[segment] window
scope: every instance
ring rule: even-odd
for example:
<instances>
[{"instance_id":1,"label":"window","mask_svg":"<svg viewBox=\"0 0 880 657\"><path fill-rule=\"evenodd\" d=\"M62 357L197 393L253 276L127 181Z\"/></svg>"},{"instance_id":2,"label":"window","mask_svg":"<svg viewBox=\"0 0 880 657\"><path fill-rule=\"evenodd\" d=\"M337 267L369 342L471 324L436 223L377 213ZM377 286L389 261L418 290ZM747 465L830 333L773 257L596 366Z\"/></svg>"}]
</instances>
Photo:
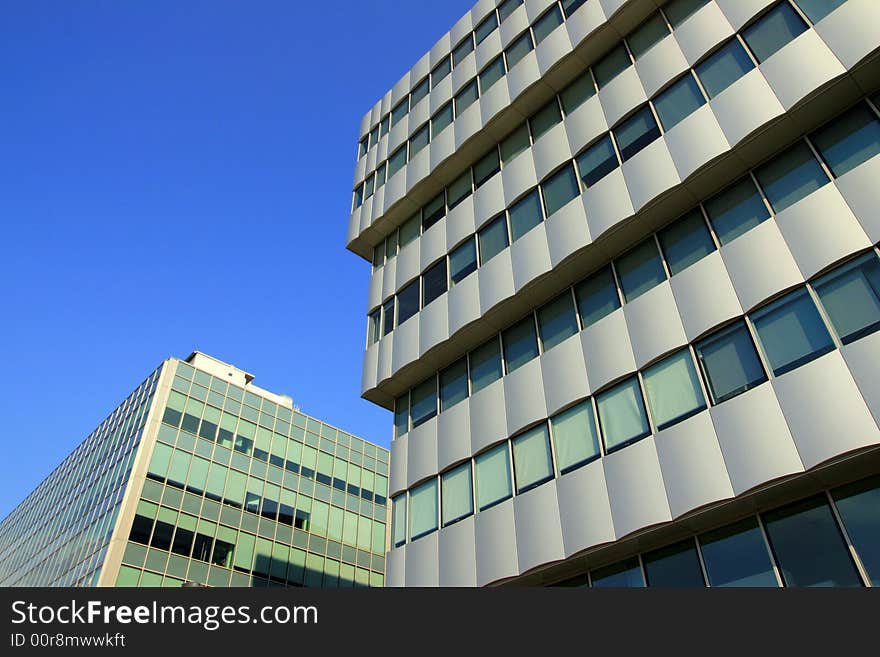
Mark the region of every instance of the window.
<instances>
[{"instance_id":1,"label":"window","mask_svg":"<svg viewBox=\"0 0 880 657\"><path fill-rule=\"evenodd\" d=\"M695 350L712 404L718 404L753 388L767 380L766 376L749 333L744 323L740 321L696 343Z\"/></svg>"},{"instance_id":2,"label":"window","mask_svg":"<svg viewBox=\"0 0 880 657\"><path fill-rule=\"evenodd\" d=\"M475 189L479 187L497 173L500 169L499 149L493 147L485 156L474 165L473 169L474 185Z\"/></svg>"},{"instance_id":3,"label":"window","mask_svg":"<svg viewBox=\"0 0 880 657\"><path fill-rule=\"evenodd\" d=\"M407 393L395 399L394 421L395 431L395 436L399 436L408 432L409 428L409 394Z\"/></svg>"},{"instance_id":4,"label":"window","mask_svg":"<svg viewBox=\"0 0 880 657\"><path fill-rule=\"evenodd\" d=\"M685 348L646 369L644 373L644 384L647 398L656 429L660 431L705 409L706 405L689 349Z\"/></svg>"},{"instance_id":5,"label":"window","mask_svg":"<svg viewBox=\"0 0 880 657\"><path fill-rule=\"evenodd\" d=\"M755 312L751 316L759 339L774 374L779 376L816 358L834 349L834 344L806 288L801 288Z\"/></svg>"},{"instance_id":6,"label":"window","mask_svg":"<svg viewBox=\"0 0 880 657\"><path fill-rule=\"evenodd\" d=\"M552 32L563 23L563 17L558 5L554 3L551 9L541 16L533 25L535 44L539 44Z\"/></svg>"},{"instance_id":7,"label":"window","mask_svg":"<svg viewBox=\"0 0 880 657\"><path fill-rule=\"evenodd\" d=\"M571 165L567 164L541 184L547 216L550 216L580 194L580 190L575 172Z\"/></svg>"},{"instance_id":8,"label":"window","mask_svg":"<svg viewBox=\"0 0 880 657\"><path fill-rule=\"evenodd\" d=\"M650 434L650 430L638 380L635 376L620 383L596 397L600 425L607 452L617 449L636 441Z\"/></svg>"},{"instance_id":9,"label":"window","mask_svg":"<svg viewBox=\"0 0 880 657\"><path fill-rule=\"evenodd\" d=\"M474 50L473 34L469 34L452 50L452 63L453 67L458 66L464 59L464 58Z\"/></svg>"},{"instance_id":10,"label":"window","mask_svg":"<svg viewBox=\"0 0 880 657\"><path fill-rule=\"evenodd\" d=\"M359 143L359 157L361 157L367 153L368 149L368 137L364 137Z\"/></svg>"},{"instance_id":11,"label":"window","mask_svg":"<svg viewBox=\"0 0 880 657\"><path fill-rule=\"evenodd\" d=\"M537 188L512 206L509 211L511 232L511 240L514 242L543 221L540 197Z\"/></svg>"},{"instance_id":12,"label":"window","mask_svg":"<svg viewBox=\"0 0 880 657\"><path fill-rule=\"evenodd\" d=\"M470 168L450 184L447 190L448 200L448 208L451 210L472 193L471 171Z\"/></svg>"},{"instance_id":13,"label":"window","mask_svg":"<svg viewBox=\"0 0 880 657\"><path fill-rule=\"evenodd\" d=\"M463 88L454 98L455 116L457 118L470 106L477 100L478 96L477 80L475 78Z\"/></svg>"},{"instance_id":14,"label":"window","mask_svg":"<svg viewBox=\"0 0 880 657\"><path fill-rule=\"evenodd\" d=\"M404 144L391 155L388 161L388 179L392 178L406 163L407 153L406 144Z\"/></svg>"},{"instance_id":15,"label":"window","mask_svg":"<svg viewBox=\"0 0 880 657\"><path fill-rule=\"evenodd\" d=\"M811 135L811 139L835 177L839 177L878 154L880 150L880 118L864 103L860 103L830 123Z\"/></svg>"},{"instance_id":16,"label":"window","mask_svg":"<svg viewBox=\"0 0 880 657\"><path fill-rule=\"evenodd\" d=\"M622 42L609 52L593 66L593 72L599 89L601 89L622 72L631 66L632 62L624 44Z\"/></svg>"},{"instance_id":17,"label":"window","mask_svg":"<svg viewBox=\"0 0 880 657\"><path fill-rule=\"evenodd\" d=\"M530 32L527 30L511 44L505 51L507 59L507 68L509 72L514 66L530 52L533 50L533 45Z\"/></svg>"},{"instance_id":18,"label":"window","mask_svg":"<svg viewBox=\"0 0 880 657\"><path fill-rule=\"evenodd\" d=\"M869 578L875 587L880 585L880 519L877 514L877 510L880 506L880 477L875 477L837 489L832 493L839 513L848 535L857 551Z\"/></svg>"},{"instance_id":19,"label":"window","mask_svg":"<svg viewBox=\"0 0 880 657\"><path fill-rule=\"evenodd\" d=\"M530 147L530 137L527 124L524 123L507 137L500 145L501 160L506 164L519 154Z\"/></svg>"},{"instance_id":20,"label":"window","mask_svg":"<svg viewBox=\"0 0 880 657\"><path fill-rule=\"evenodd\" d=\"M443 131L447 126L451 125L453 118L453 106L451 100L439 110L431 119L431 134L435 137Z\"/></svg>"},{"instance_id":21,"label":"window","mask_svg":"<svg viewBox=\"0 0 880 657\"><path fill-rule=\"evenodd\" d=\"M481 511L485 510L511 497L512 493L512 487L509 458L508 443L505 442L479 455L474 458L477 508Z\"/></svg>"},{"instance_id":22,"label":"window","mask_svg":"<svg viewBox=\"0 0 880 657\"><path fill-rule=\"evenodd\" d=\"M471 385L472 394L476 394L480 390L502 377L502 366L500 344L497 336L469 353Z\"/></svg>"},{"instance_id":23,"label":"window","mask_svg":"<svg viewBox=\"0 0 880 657\"><path fill-rule=\"evenodd\" d=\"M774 587L778 585L764 539L756 521L753 517L702 535L698 539L709 582L712 587Z\"/></svg>"},{"instance_id":24,"label":"window","mask_svg":"<svg viewBox=\"0 0 880 657\"><path fill-rule=\"evenodd\" d=\"M426 231L434 225L446 215L446 206L444 192L441 193L425 205L422 210L422 231Z\"/></svg>"},{"instance_id":25,"label":"window","mask_svg":"<svg viewBox=\"0 0 880 657\"><path fill-rule=\"evenodd\" d=\"M397 296L397 326L401 325L407 320L418 312L419 308L419 279L417 278L401 290Z\"/></svg>"},{"instance_id":26,"label":"window","mask_svg":"<svg viewBox=\"0 0 880 657\"><path fill-rule=\"evenodd\" d=\"M394 126L398 124L407 114L409 110L408 97L404 97L392 110L391 115L391 125Z\"/></svg>"},{"instance_id":27,"label":"window","mask_svg":"<svg viewBox=\"0 0 880 657\"><path fill-rule=\"evenodd\" d=\"M423 276L423 308L447 291L447 272L446 259L445 257L426 271Z\"/></svg>"},{"instance_id":28,"label":"window","mask_svg":"<svg viewBox=\"0 0 880 657\"><path fill-rule=\"evenodd\" d=\"M363 202L364 192L364 185L359 185L355 191L355 208L360 208Z\"/></svg>"},{"instance_id":29,"label":"window","mask_svg":"<svg viewBox=\"0 0 880 657\"><path fill-rule=\"evenodd\" d=\"M412 428L414 429L437 415L437 385L436 378L433 376L415 387L411 391L411 408Z\"/></svg>"},{"instance_id":30,"label":"window","mask_svg":"<svg viewBox=\"0 0 880 657\"><path fill-rule=\"evenodd\" d=\"M479 45L486 38L497 28L498 24L496 16L493 10L476 28L475 31L475 36L476 44Z\"/></svg>"},{"instance_id":31,"label":"window","mask_svg":"<svg viewBox=\"0 0 880 657\"><path fill-rule=\"evenodd\" d=\"M468 397L468 376L467 357L460 359L445 369L441 371L439 375L440 393L440 408L441 412L446 410Z\"/></svg>"},{"instance_id":32,"label":"window","mask_svg":"<svg viewBox=\"0 0 880 657\"><path fill-rule=\"evenodd\" d=\"M674 29L681 25L682 23L700 8L707 4L709 0L672 0L663 8L670 23Z\"/></svg>"},{"instance_id":33,"label":"window","mask_svg":"<svg viewBox=\"0 0 880 657\"><path fill-rule=\"evenodd\" d=\"M815 282L814 287L842 343L847 344L880 329L880 261L874 252L869 252L863 256L838 268Z\"/></svg>"},{"instance_id":34,"label":"window","mask_svg":"<svg viewBox=\"0 0 880 657\"><path fill-rule=\"evenodd\" d=\"M807 29L806 23L787 2L781 2L754 23L742 31L744 39L759 63L763 62Z\"/></svg>"},{"instance_id":35,"label":"window","mask_svg":"<svg viewBox=\"0 0 880 657\"><path fill-rule=\"evenodd\" d=\"M560 474L564 474L599 457L600 453L592 402L588 399L549 419L553 436L553 442L557 466Z\"/></svg>"},{"instance_id":36,"label":"window","mask_svg":"<svg viewBox=\"0 0 880 657\"><path fill-rule=\"evenodd\" d=\"M653 236L648 238L614 262L625 300L629 302L666 280L666 274Z\"/></svg>"},{"instance_id":37,"label":"window","mask_svg":"<svg viewBox=\"0 0 880 657\"><path fill-rule=\"evenodd\" d=\"M701 211L697 208L679 219L660 232L658 236L671 275L675 275L715 251L715 247Z\"/></svg>"},{"instance_id":38,"label":"window","mask_svg":"<svg viewBox=\"0 0 880 657\"><path fill-rule=\"evenodd\" d=\"M503 56L498 56L483 69L479 75L479 84L483 94L493 85L505 75L505 70Z\"/></svg>"},{"instance_id":39,"label":"window","mask_svg":"<svg viewBox=\"0 0 880 657\"><path fill-rule=\"evenodd\" d=\"M578 332L577 320L570 290L566 289L560 296L537 310L537 316L542 345L545 352Z\"/></svg>"},{"instance_id":40,"label":"window","mask_svg":"<svg viewBox=\"0 0 880 657\"><path fill-rule=\"evenodd\" d=\"M705 204L705 208L720 243L724 245L768 219L770 214L751 176L747 175L710 199Z\"/></svg>"},{"instance_id":41,"label":"window","mask_svg":"<svg viewBox=\"0 0 880 657\"><path fill-rule=\"evenodd\" d=\"M373 268L376 269L382 266L384 263L385 248L383 243L373 248L372 263Z\"/></svg>"},{"instance_id":42,"label":"window","mask_svg":"<svg viewBox=\"0 0 880 657\"><path fill-rule=\"evenodd\" d=\"M432 89L451 72L451 60L449 56L447 56L432 69L431 74L431 83Z\"/></svg>"},{"instance_id":43,"label":"window","mask_svg":"<svg viewBox=\"0 0 880 657\"><path fill-rule=\"evenodd\" d=\"M376 191L385 184L385 180L386 168L387 162L383 162L376 168Z\"/></svg>"},{"instance_id":44,"label":"window","mask_svg":"<svg viewBox=\"0 0 880 657\"><path fill-rule=\"evenodd\" d=\"M846 2L846 0L795 0L796 3L813 24L818 22L832 11Z\"/></svg>"},{"instance_id":45,"label":"window","mask_svg":"<svg viewBox=\"0 0 880 657\"><path fill-rule=\"evenodd\" d=\"M399 232L399 244L401 250L408 244L415 240L420 234L420 215L418 213L401 225Z\"/></svg>"},{"instance_id":46,"label":"window","mask_svg":"<svg viewBox=\"0 0 880 657\"><path fill-rule=\"evenodd\" d=\"M469 461L442 474L441 479L442 526L445 527L473 514L473 486L471 470L471 464Z\"/></svg>"},{"instance_id":47,"label":"window","mask_svg":"<svg viewBox=\"0 0 880 657\"><path fill-rule=\"evenodd\" d=\"M386 238L385 247L385 252L386 262L397 256L398 239L398 235L396 229Z\"/></svg>"},{"instance_id":48,"label":"window","mask_svg":"<svg viewBox=\"0 0 880 657\"><path fill-rule=\"evenodd\" d=\"M702 62L695 66L695 71L710 99L715 97L748 72L753 69L755 65L738 39L734 37Z\"/></svg>"},{"instance_id":49,"label":"window","mask_svg":"<svg viewBox=\"0 0 880 657\"><path fill-rule=\"evenodd\" d=\"M818 496L763 514L769 540L786 586L805 587L823 586L858 587L861 583L845 544L824 496Z\"/></svg>"},{"instance_id":50,"label":"window","mask_svg":"<svg viewBox=\"0 0 880 657\"><path fill-rule=\"evenodd\" d=\"M371 197L374 192L374 188L375 174L370 174L372 175L368 176L365 182L365 192L364 198L367 199Z\"/></svg>"},{"instance_id":51,"label":"window","mask_svg":"<svg viewBox=\"0 0 880 657\"><path fill-rule=\"evenodd\" d=\"M368 344L373 344L379 340L381 333L381 308L378 308L369 314L368 329Z\"/></svg>"},{"instance_id":52,"label":"window","mask_svg":"<svg viewBox=\"0 0 880 657\"><path fill-rule=\"evenodd\" d=\"M559 94L564 112L568 115L587 100L595 95L596 91L594 82L591 73L587 70L571 83Z\"/></svg>"},{"instance_id":53,"label":"window","mask_svg":"<svg viewBox=\"0 0 880 657\"><path fill-rule=\"evenodd\" d=\"M578 8L584 4L588 0L562 0L562 5L566 18L569 18Z\"/></svg>"},{"instance_id":54,"label":"window","mask_svg":"<svg viewBox=\"0 0 880 657\"><path fill-rule=\"evenodd\" d=\"M449 259L450 281L450 287L455 285L477 269L476 250L475 239L471 237L450 253Z\"/></svg>"},{"instance_id":55,"label":"window","mask_svg":"<svg viewBox=\"0 0 880 657\"><path fill-rule=\"evenodd\" d=\"M535 427L512 439L514 470L517 493L522 493L549 480L554 476L550 450L549 435L546 422Z\"/></svg>"},{"instance_id":56,"label":"window","mask_svg":"<svg viewBox=\"0 0 880 657\"><path fill-rule=\"evenodd\" d=\"M415 107L419 101L427 96L430 88L429 79L426 77L418 83L411 91L410 104L411 107Z\"/></svg>"},{"instance_id":57,"label":"window","mask_svg":"<svg viewBox=\"0 0 880 657\"><path fill-rule=\"evenodd\" d=\"M828 182L828 177L804 141L799 141L792 147L755 171L755 175L770 203L774 211L778 213L802 199Z\"/></svg>"},{"instance_id":58,"label":"window","mask_svg":"<svg viewBox=\"0 0 880 657\"><path fill-rule=\"evenodd\" d=\"M613 131L620 151L622 162L628 160L660 136L660 130L649 107L647 105L623 122Z\"/></svg>"},{"instance_id":59,"label":"window","mask_svg":"<svg viewBox=\"0 0 880 657\"><path fill-rule=\"evenodd\" d=\"M610 264L575 286L575 295L583 327L586 328L621 307L621 302Z\"/></svg>"},{"instance_id":60,"label":"window","mask_svg":"<svg viewBox=\"0 0 880 657\"><path fill-rule=\"evenodd\" d=\"M429 126L427 123L416 131L410 139L409 146L410 144L409 157L411 159L429 143Z\"/></svg>"},{"instance_id":61,"label":"window","mask_svg":"<svg viewBox=\"0 0 880 657\"><path fill-rule=\"evenodd\" d=\"M644 565L648 587L667 587L678 588L701 587L705 586L699 560L693 539L688 539L644 555Z\"/></svg>"},{"instance_id":62,"label":"window","mask_svg":"<svg viewBox=\"0 0 880 657\"><path fill-rule=\"evenodd\" d=\"M632 32L625 38L636 61L655 45L670 33L669 28L660 12L655 12Z\"/></svg>"},{"instance_id":63,"label":"window","mask_svg":"<svg viewBox=\"0 0 880 657\"><path fill-rule=\"evenodd\" d=\"M653 100L660 122L664 129L668 131L707 102L692 74L688 73L681 78Z\"/></svg>"},{"instance_id":64,"label":"window","mask_svg":"<svg viewBox=\"0 0 880 657\"><path fill-rule=\"evenodd\" d=\"M591 187L619 166L618 158L613 146L610 135L605 135L576 158L577 164L582 180L587 188Z\"/></svg>"},{"instance_id":65,"label":"window","mask_svg":"<svg viewBox=\"0 0 880 657\"><path fill-rule=\"evenodd\" d=\"M617 588L636 588L645 586L644 578L638 557L634 557L621 562L591 572L592 586L596 588L604 588L608 587Z\"/></svg>"},{"instance_id":66,"label":"window","mask_svg":"<svg viewBox=\"0 0 880 657\"><path fill-rule=\"evenodd\" d=\"M379 126L380 128L380 136L387 135L390 129L390 114L386 114L383 118Z\"/></svg>"},{"instance_id":67,"label":"window","mask_svg":"<svg viewBox=\"0 0 880 657\"><path fill-rule=\"evenodd\" d=\"M552 100L545 105L529 119L533 139L536 143L539 138L556 125L561 122L561 115L558 103L555 96Z\"/></svg>"},{"instance_id":68,"label":"window","mask_svg":"<svg viewBox=\"0 0 880 657\"><path fill-rule=\"evenodd\" d=\"M511 373L534 358L538 356L538 349L534 318L531 314L502 333L502 341L507 374Z\"/></svg>"},{"instance_id":69,"label":"window","mask_svg":"<svg viewBox=\"0 0 880 657\"><path fill-rule=\"evenodd\" d=\"M499 16L501 21L502 22L512 14L523 2L523 0L504 0L498 7Z\"/></svg>"},{"instance_id":70,"label":"window","mask_svg":"<svg viewBox=\"0 0 880 657\"><path fill-rule=\"evenodd\" d=\"M502 214L484 227L478 233L480 255L480 261L481 265L485 265L489 260L509 246L505 216Z\"/></svg>"},{"instance_id":71,"label":"window","mask_svg":"<svg viewBox=\"0 0 880 657\"><path fill-rule=\"evenodd\" d=\"M415 540L436 530L438 523L438 488L436 478L433 478L413 488L410 492L410 540Z\"/></svg>"}]
</instances>

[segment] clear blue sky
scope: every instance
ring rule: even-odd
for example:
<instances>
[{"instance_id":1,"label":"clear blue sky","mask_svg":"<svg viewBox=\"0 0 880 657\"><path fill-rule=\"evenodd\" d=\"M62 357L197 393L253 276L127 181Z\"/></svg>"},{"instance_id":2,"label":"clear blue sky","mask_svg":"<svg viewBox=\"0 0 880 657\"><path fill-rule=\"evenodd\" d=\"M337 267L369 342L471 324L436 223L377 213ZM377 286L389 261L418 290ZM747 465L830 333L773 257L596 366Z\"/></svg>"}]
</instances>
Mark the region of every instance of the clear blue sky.
<instances>
[{"instance_id":1,"label":"clear blue sky","mask_svg":"<svg viewBox=\"0 0 880 657\"><path fill-rule=\"evenodd\" d=\"M391 414L359 398L369 264L344 249L360 118L473 4L470 0L352 0L332 2L289 0L75 0L5 2L0 12L0 204L3 237L0 241L0 389L3 453L0 475L0 517L7 515L162 359L201 350L255 374L255 385L292 396L304 411L382 445L390 442Z\"/></svg>"}]
</instances>

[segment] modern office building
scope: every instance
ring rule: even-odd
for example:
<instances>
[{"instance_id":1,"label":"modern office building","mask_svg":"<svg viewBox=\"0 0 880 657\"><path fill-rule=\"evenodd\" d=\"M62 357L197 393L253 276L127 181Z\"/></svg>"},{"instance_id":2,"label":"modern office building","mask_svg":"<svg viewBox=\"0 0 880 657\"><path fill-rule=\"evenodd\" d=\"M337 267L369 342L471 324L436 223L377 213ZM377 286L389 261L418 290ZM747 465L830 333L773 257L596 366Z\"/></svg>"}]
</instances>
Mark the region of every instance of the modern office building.
<instances>
[{"instance_id":1,"label":"modern office building","mask_svg":"<svg viewBox=\"0 0 880 657\"><path fill-rule=\"evenodd\" d=\"M870 586L880 582L880 130L880 2L870 0L480 0L377 102L361 123L347 248L372 262L362 396L395 412L390 483L393 523L387 565L387 585L429 585Z\"/></svg>"},{"instance_id":2,"label":"modern office building","mask_svg":"<svg viewBox=\"0 0 880 657\"><path fill-rule=\"evenodd\" d=\"M383 586L389 451L299 412L290 398L253 386L252 375L197 351L184 361L169 357L130 394L38 487L0 523L0 586L181 586L186 582L222 587L279 586L337 587Z\"/></svg>"}]
</instances>

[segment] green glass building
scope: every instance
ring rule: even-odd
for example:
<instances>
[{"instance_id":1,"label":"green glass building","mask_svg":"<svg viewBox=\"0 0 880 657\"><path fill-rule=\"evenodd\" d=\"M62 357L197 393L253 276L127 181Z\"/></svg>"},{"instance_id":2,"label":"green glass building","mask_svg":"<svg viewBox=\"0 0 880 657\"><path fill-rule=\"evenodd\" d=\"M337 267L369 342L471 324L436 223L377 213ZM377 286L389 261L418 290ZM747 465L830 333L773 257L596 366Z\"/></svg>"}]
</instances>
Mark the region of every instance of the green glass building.
<instances>
[{"instance_id":1,"label":"green glass building","mask_svg":"<svg viewBox=\"0 0 880 657\"><path fill-rule=\"evenodd\" d=\"M387 530L389 451L299 412L290 398L252 385L253 375L196 351L184 361L170 357L130 394L43 482L0 523L0 586L182 586L186 581L212 586L299 586L318 587L383 586Z\"/></svg>"}]
</instances>

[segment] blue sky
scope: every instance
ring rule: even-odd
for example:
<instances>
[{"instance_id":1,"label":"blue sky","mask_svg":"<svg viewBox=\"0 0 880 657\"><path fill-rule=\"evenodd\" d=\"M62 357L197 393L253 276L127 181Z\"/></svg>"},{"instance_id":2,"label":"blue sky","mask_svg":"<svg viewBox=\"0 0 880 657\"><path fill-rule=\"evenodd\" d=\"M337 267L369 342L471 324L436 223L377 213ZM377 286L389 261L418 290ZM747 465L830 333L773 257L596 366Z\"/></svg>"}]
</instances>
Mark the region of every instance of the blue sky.
<instances>
[{"instance_id":1,"label":"blue sky","mask_svg":"<svg viewBox=\"0 0 880 657\"><path fill-rule=\"evenodd\" d=\"M360 118L473 3L468 0L368 0L310 3L286 0L151 0L147 2L34 0L5 4L0 12L0 217L4 235L0 245L0 350L4 456L0 471L0 517L7 515L162 359L201 350L255 374L254 384L292 396L304 411L382 445L390 442L391 414L359 398L369 264L344 249Z\"/></svg>"}]
</instances>

